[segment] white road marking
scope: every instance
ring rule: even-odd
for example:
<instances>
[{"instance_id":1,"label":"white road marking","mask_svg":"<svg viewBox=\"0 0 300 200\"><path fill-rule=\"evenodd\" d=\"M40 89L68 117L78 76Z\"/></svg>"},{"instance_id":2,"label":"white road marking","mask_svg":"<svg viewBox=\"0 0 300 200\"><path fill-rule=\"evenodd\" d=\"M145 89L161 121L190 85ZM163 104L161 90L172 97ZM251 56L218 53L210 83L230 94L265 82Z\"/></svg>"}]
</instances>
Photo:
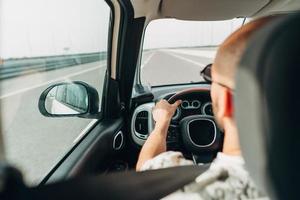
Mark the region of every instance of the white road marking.
<instances>
[{"instance_id":1,"label":"white road marking","mask_svg":"<svg viewBox=\"0 0 300 200\"><path fill-rule=\"evenodd\" d=\"M55 99L55 96L52 100L52 104L49 104L52 106L48 109L52 108L51 109L50 113L65 114L80 114L80 112L69 107L59 101Z\"/></svg>"},{"instance_id":2,"label":"white road marking","mask_svg":"<svg viewBox=\"0 0 300 200\"><path fill-rule=\"evenodd\" d=\"M176 57L180 59L190 63L198 66L203 67L205 66L205 64L198 62L192 60L184 57L182 56L177 55L166 50L163 52L171 56Z\"/></svg>"},{"instance_id":3,"label":"white road marking","mask_svg":"<svg viewBox=\"0 0 300 200\"><path fill-rule=\"evenodd\" d=\"M93 120L87 125L85 129L84 128L78 136L77 136L73 142L73 143L77 143L91 128L98 122L98 119L95 119Z\"/></svg>"},{"instance_id":4,"label":"white road marking","mask_svg":"<svg viewBox=\"0 0 300 200\"><path fill-rule=\"evenodd\" d=\"M188 49L172 49L168 50L176 53L178 53L187 55L198 56L202 56L213 59L214 57L215 59L216 53L218 51L214 50L204 50Z\"/></svg>"},{"instance_id":5,"label":"white road marking","mask_svg":"<svg viewBox=\"0 0 300 200\"><path fill-rule=\"evenodd\" d=\"M50 81L45 82L34 86L25 88L9 93L5 94L1 96L0 95L0 99L2 99L16 95L20 93L23 93L33 89L47 85L48 85L55 82L65 80L63 79L67 79L71 77L86 73L94 70L99 69L105 66L105 64L102 64L102 65L91 68L77 72L70 74L66 76L60 77L56 79L54 79Z\"/></svg>"},{"instance_id":6,"label":"white road marking","mask_svg":"<svg viewBox=\"0 0 300 200\"><path fill-rule=\"evenodd\" d=\"M141 69L143 69L145 65L149 64L148 63L151 59L155 53L157 51L155 51L151 52L151 55L149 56L148 57L143 63L141 66Z\"/></svg>"}]
</instances>

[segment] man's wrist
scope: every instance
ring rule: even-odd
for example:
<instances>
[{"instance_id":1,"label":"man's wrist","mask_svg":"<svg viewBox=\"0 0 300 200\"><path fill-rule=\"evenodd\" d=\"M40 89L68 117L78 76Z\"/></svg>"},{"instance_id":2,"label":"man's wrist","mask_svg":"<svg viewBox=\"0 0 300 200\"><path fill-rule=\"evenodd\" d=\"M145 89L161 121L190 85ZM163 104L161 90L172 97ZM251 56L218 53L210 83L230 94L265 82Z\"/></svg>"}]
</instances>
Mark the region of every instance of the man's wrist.
<instances>
[{"instance_id":1,"label":"man's wrist","mask_svg":"<svg viewBox=\"0 0 300 200\"><path fill-rule=\"evenodd\" d=\"M156 122L155 127L155 131L159 132L161 134L166 135L169 127L170 123L171 120L166 120L164 121Z\"/></svg>"}]
</instances>

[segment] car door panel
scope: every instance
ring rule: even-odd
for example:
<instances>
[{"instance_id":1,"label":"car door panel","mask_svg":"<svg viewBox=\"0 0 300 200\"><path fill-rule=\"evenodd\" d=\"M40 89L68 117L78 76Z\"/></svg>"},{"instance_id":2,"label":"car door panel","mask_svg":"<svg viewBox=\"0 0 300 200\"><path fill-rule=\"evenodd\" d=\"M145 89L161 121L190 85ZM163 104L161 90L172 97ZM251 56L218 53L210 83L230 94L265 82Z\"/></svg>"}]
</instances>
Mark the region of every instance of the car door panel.
<instances>
[{"instance_id":1,"label":"car door panel","mask_svg":"<svg viewBox=\"0 0 300 200\"><path fill-rule=\"evenodd\" d=\"M121 131L123 124L123 118L119 118L115 119L103 120L96 124L94 128L77 143L51 171L45 178L41 183L42 184L53 182L64 179L85 174L92 174L101 171L100 169L104 169L109 167L109 163L108 160L112 159L117 153L122 151L122 148L115 150L113 147L114 137Z\"/></svg>"}]
</instances>

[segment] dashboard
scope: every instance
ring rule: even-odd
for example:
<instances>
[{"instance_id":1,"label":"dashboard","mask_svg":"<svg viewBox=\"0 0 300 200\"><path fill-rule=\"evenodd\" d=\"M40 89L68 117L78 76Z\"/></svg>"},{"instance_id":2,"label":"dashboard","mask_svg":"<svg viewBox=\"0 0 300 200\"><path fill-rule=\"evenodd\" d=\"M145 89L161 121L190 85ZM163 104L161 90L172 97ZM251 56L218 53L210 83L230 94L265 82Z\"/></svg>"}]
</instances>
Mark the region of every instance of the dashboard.
<instances>
[{"instance_id":1,"label":"dashboard","mask_svg":"<svg viewBox=\"0 0 300 200\"><path fill-rule=\"evenodd\" d=\"M152 117L152 111L157 101L164 99L171 101L172 98L174 98L182 100L182 104L177 109L172 119L168 130L167 141L167 146L168 150L174 150L183 152L189 152L193 155L210 155L210 159L221 147L222 139L221 131L218 129L213 116L212 106L210 94L210 85L203 85L187 86L172 86L156 88L153 88L151 92L155 97L152 101L141 103L136 106L133 112L131 120L131 135L135 144L142 146L147 139L150 133L153 131L155 123Z\"/></svg>"},{"instance_id":2,"label":"dashboard","mask_svg":"<svg viewBox=\"0 0 300 200\"><path fill-rule=\"evenodd\" d=\"M184 118L185 117L192 115L206 115L213 116L212 105L210 97L210 91L208 90L203 90L203 92L199 93L200 92L194 93L190 93L186 95L181 98L182 102L182 103L177 109L172 119L173 122L178 122ZM170 94L166 96L163 98L167 100L170 98L175 94Z\"/></svg>"},{"instance_id":3,"label":"dashboard","mask_svg":"<svg viewBox=\"0 0 300 200\"><path fill-rule=\"evenodd\" d=\"M182 103L177 109L173 117L172 118L172 122L169 129L168 139L172 138L172 133L175 126L173 125L178 125L182 119L188 116L197 115L204 115L213 116L212 110L212 106L211 102L206 93L202 95L198 94L199 95L192 95L188 98L182 99ZM139 106L135 110L131 122L131 134L134 141L138 145L142 146L148 137L151 132L153 131L155 122L152 117L152 111L155 106L155 102L149 102L151 103L146 103ZM168 99L169 95L168 95L163 99Z\"/></svg>"}]
</instances>

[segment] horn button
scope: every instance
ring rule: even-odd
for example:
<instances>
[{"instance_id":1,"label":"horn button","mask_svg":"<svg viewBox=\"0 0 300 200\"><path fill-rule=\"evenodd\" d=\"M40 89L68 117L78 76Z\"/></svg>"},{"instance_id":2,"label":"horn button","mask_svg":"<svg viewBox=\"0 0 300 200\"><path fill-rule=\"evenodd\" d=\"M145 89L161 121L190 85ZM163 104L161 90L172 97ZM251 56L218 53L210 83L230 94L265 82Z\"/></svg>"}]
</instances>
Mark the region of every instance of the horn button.
<instances>
[{"instance_id":1,"label":"horn button","mask_svg":"<svg viewBox=\"0 0 300 200\"><path fill-rule=\"evenodd\" d=\"M184 144L185 148L191 152L196 154L205 151L209 151L217 149L218 147L216 140L219 133L215 122L212 116L200 115L194 115L183 118L181 121L180 124L183 146Z\"/></svg>"}]
</instances>

